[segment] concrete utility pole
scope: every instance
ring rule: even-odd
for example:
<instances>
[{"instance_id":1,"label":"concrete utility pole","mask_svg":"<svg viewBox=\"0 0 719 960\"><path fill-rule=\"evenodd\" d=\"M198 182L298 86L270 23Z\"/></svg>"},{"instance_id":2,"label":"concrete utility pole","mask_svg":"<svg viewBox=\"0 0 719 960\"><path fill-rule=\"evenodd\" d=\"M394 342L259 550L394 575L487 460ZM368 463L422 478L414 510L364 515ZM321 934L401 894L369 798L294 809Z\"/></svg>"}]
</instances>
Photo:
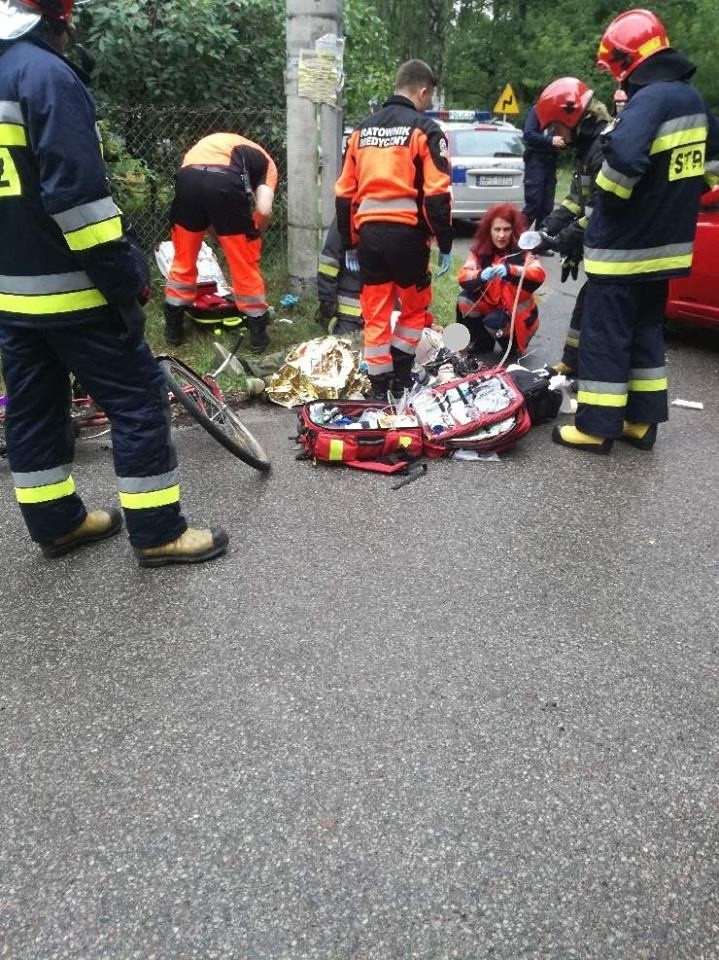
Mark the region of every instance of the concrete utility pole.
<instances>
[{"instance_id":1,"label":"concrete utility pole","mask_svg":"<svg viewBox=\"0 0 719 960\"><path fill-rule=\"evenodd\" d=\"M291 289L296 293L316 294L316 270L321 238L334 216L334 185L340 169L342 117L342 109L298 95L298 72L300 51L313 49L316 40L329 33L342 37L341 0L287 0L286 48L287 54L285 85L287 112L288 239L288 263Z\"/></svg>"}]
</instances>

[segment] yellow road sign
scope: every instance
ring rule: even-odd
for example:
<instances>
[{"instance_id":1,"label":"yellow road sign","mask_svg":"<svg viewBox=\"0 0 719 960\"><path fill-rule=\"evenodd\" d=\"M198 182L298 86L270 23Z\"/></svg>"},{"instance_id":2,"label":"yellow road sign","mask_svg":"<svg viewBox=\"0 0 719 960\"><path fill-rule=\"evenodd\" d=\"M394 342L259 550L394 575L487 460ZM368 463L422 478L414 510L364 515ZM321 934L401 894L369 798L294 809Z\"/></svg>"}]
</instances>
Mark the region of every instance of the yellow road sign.
<instances>
[{"instance_id":1,"label":"yellow road sign","mask_svg":"<svg viewBox=\"0 0 719 960\"><path fill-rule=\"evenodd\" d=\"M518 115L520 112L518 100L509 82L504 88L493 108L493 113L498 114L511 114Z\"/></svg>"}]
</instances>

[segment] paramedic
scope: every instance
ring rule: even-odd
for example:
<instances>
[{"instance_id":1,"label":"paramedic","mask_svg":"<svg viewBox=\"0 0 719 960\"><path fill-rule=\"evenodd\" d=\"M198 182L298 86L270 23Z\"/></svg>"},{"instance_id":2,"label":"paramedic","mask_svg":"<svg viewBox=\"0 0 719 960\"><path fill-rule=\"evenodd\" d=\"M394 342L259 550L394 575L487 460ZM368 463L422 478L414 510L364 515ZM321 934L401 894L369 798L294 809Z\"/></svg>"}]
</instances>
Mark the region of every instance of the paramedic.
<instances>
[{"instance_id":1,"label":"paramedic","mask_svg":"<svg viewBox=\"0 0 719 960\"><path fill-rule=\"evenodd\" d=\"M410 60L399 66L394 93L378 111L363 120L350 136L340 177L336 185L337 221L348 267L359 270L361 283L360 301L365 324L364 351L373 397L386 398L388 390L400 393L412 384L411 371L423 328L432 321L428 314L431 301L431 275L428 269L431 236L435 236L439 249L437 277L450 270L452 241L450 175L447 138L437 124L422 114L431 104L436 82L432 69L421 60ZM393 331L391 315L398 297L401 310Z\"/></svg>"},{"instance_id":2,"label":"paramedic","mask_svg":"<svg viewBox=\"0 0 719 960\"><path fill-rule=\"evenodd\" d=\"M696 89L688 82L696 68L670 45L664 26L654 13L633 9L617 16L602 35L596 62L626 88L629 102L602 142L604 160L596 181L596 200L584 243L585 269L588 277L579 350L578 408L574 424L554 429L554 441L571 448L606 454L617 437L645 451L654 447L658 423L668 420L668 407L663 328L669 277L685 276L690 272L699 200L708 183L719 179L719 125Z\"/></svg>"},{"instance_id":3,"label":"paramedic","mask_svg":"<svg viewBox=\"0 0 719 960\"><path fill-rule=\"evenodd\" d=\"M260 353L269 343L267 328L270 316L260 264L262 236L269 224L277 181L277 170L274 161L261 146L238 134L216 133L202 139L186 153L176 178L175 193L170 214L174 255L165 289L165 338L168 345L176 346L183 341L183 320L185 309L191 305L197 293L197 258L206 231L212 229L227 259L236 307L247 319L251 349Z\"/></svg>"},{"instance_id":4,"label":"paramedic","mask_svg":"<svg viewBox=\"0 0 719 960\"><path fill-rule=\"evenodd\" d=\"M140 304L149 276L144 258L136 255L124 234L118 210L108 192L91 94L63 54L71 37L73 0L6 0L0 7L0 236L0 342L8 399L5 424L8 459L16 494L26 526L46 557L58 557L81 545L109 538L120 530L123 516L116 509L87 511L72 478L73 436L71 423L69 371L76 375L106 412L111 422L115 473L130 540L142 567L202 561L224 552L229 538L223 530L191 530L181 512L176 454L170 438L168 396L164 378L143 337L144 315Z\"/></svg>"},{"instance_id":5,"label":"paramedic","mask_svg":"<svg viewBox=\"0 0 719 960\"><path fill-rule=\"evenodd\" d=\"M491 353L497 343L503 355L513 340L509 360L525 352L539 325L538 312L534 291L544 282L545 272L538 258L518 248L518 237L526 228L522 214L512 204L499 204L489 209L480 221L468 256L458 275L461 290L457 302L457 320L470 330L470 352L476 356ZM516 314L513 330L511 319L516 302Z\"/></svg>"},{"instance_id":6,"label":"paramedic","mask_svg":"<svg viewBox=\"0 0 719 960\"><path fill-rule=\"evenodd\" d=\"M566 142L562 136L543 131L537 118L536 105L532 105L524 125L522 138L525 144L524 159L524 194L525 204L522 213L528 225L534 224L536 229L540 228L554 206L557 178L556 174L558 153L566 147Z\"/></svg>"}]
</instances>

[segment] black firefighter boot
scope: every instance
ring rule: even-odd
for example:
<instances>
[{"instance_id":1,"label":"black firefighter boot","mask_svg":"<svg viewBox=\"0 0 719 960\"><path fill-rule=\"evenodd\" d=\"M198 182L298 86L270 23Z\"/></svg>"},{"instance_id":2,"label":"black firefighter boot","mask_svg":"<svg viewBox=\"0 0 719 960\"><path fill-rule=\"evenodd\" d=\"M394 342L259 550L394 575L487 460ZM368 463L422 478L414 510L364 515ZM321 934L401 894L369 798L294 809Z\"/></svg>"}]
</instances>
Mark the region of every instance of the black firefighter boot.
<instances>
[{"instance_id":1,"label":"black firefighter boot","mask_svg":"<svg viewBox=\"0 0 719 960\"><path fill-rule=\"evenodd\" d=\"M165 303L164 308L165 327L164 332L165 341L167 345L172 347L181 345L184 339L183 328L183 319L185 310L184 306Z\"/></svg>"},{"instance_id":2,"label":"black firefighter boot","mask_svg":"<svg viewBox=\"0 0 719 960\"><path fill-rule=\"evenodd\" d=\"M412 373L415 357L393 346L391 349L391 355L393 360L394 372L394 379L392 391L395 396L401 397L405 389L410 390L415 382Z\"/></svg>"},{"instance_id":3,"label":"black firefighter boot","mask_svg":"<svg viewBox=\"0 0 719 960\"><path fill-rule=\"evenodd\" d=\"M247 316L246 322L250 337L250 348L253 353L261 353L268 345L270 340L267 329L270 318L270 312L268 310L260 316Z\"/></svg>"},{"instance_id":4,"label":"black firefighter boot","mask_svg":"<svg viewBox=\"0 0 719 960\"><path fill-rule=\"evenodd\" d=\"M392 385L392 374L387 373L369 377L371 388L366 398L373 401L380 401L387 402L387 397Z\"/></svg>"}]
</instances>

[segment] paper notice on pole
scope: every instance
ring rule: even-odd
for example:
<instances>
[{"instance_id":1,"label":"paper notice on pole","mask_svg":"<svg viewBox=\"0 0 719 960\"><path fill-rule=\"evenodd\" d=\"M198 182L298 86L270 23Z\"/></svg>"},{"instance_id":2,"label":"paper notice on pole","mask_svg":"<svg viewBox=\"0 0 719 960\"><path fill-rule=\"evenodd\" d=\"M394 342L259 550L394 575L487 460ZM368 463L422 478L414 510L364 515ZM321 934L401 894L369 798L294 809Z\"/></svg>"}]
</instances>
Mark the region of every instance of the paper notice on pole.
<instances>
[{"instance_id":1,"label":"paper notice on pole","mask_svg":"<svg viewBox=\"0 0 719 960\"><path fill-rule=\"evenodd\" d=\"M337 105L338 90L340 86L341 73L340 60L335 52L331 50L316 50L302 49L300 53L298 72L298 95L309 99L316 103L325 103L333 106Z\"/></svg>"}]
</instances>

